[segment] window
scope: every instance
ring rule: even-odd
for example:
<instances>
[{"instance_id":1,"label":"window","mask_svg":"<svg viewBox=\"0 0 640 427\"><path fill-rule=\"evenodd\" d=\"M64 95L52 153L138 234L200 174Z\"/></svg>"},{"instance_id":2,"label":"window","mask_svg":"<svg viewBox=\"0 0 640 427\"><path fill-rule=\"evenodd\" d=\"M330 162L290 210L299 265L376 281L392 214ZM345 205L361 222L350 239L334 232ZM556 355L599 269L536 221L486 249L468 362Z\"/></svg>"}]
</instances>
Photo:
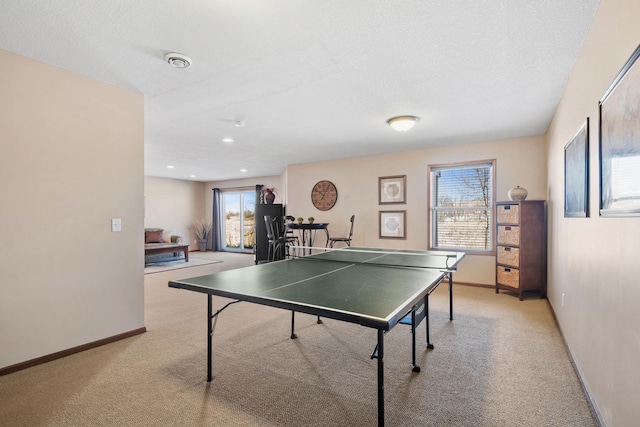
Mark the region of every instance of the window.
<instances>
[{"instance_id":1,"label":"window","mask_svg":"<svg viewBox=\"0 0 640 427\"><path fill-rule=\"evenodd\" d=\"M255 208L256 192L253 188L247 190L223 191L223 202L224 222L223 226L224 246L224 251L246 252L252 250L255 242Z\"/></svg>"},{"instance_id":2,"label":"window","mask_svg":"<svg viewBox=\"0 0 640 427\"><path fill-rule=\"evenodd\" d=\"M429 165L430 207L430 238L429 249L456 250L479 254L493 254L493 208L495 197L494 189L495 171L495 160L451 165Z\"/></svg>"}]
</instances>

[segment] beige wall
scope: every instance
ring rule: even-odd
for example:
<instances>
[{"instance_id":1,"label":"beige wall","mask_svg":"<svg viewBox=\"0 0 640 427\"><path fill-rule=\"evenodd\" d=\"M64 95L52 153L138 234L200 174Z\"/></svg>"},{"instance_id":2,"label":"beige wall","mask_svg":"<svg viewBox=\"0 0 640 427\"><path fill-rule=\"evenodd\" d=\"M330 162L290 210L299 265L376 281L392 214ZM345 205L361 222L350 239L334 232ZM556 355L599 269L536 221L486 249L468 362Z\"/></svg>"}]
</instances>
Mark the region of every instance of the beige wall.
<instances>
[{"instance_id":1,"label":"beige wall","mask_svg":"<svg viewBox=\"0 0 640 427\"><path fill-rule=\"evenodd\" d=\"M76 346L144 327L143 284L143 249L141 238L143 223L143 96L0 50L0 61L3 65L0 75L0 183L0 233L3 243L0 248L0 367L5 367ZM111 233L111 218L122 219L122 232Z\"/></svg>"},{"instance_id":2,"label":"beige wall","mask_svg":"<svg viewBox=\"0 0 640 427\"><path fill-rule=\"evenodd\" d=\"M145 176L144 181L144 200L145 208L144 227L149 228L161 228L171 235L178 235L183 237L185 243L191 244L189 250L198 250L197 242L191 227L194 222L201 220L211 221L211 216L206 216L205 205L205 199L203 195L204 183L182 180Z\"/></svg>"},{"instance_id":3,"label":"beige wall","mask_svg":"<svg viewBox=\"0 0 640 427\"><path fill-rule=\"evenodd\" d=\"M330 235L345 235L348 231L349 219L352 214L356 216L353 240L354 245L371 247L428 249L428 197L427 166L431 164L442 164L480 160L496 159L496 199L506 201L509 188L519 185L529 190L529 198L545 199L546 195L546 144L543 137L530 137L408 152L289 166L287 183L288 193L287 213L297 217L314 217L317 222L329 222ZM468 256L461 265L455 281L491 285L495 284L495 256ZM407 203L400 205L378 205L378 177L395 175L407 175ZM390 239L380 239L378 226L380 210L406 210L406 240ZM330 211L319 211L312 205L310 195L313 184L324 179L332 181L338 189L338 201ZM324 239L318 235L316 245L324 246Z\"/></svg>"},{"instance_id":4,"label":"beige wall","mask_svg":"<svg viewBox=\"0 0 640 427\"><path fill-rule=\"evenodd\" d=\"M428 149L383 155L304 164L290 165L280 177L255 178L206 183L205 190L207 217L211 218L212 188L233 188L261 184L278 187L278 192L275 203L284 203L288 214L305 218L313 216L316 222L329 222L330 235L346 235L350 224L349 219L352 214L356 215L353 240L354 245L371 247L427 249L428 241L427 215L428 211L427 168L428 164L440 164L496 159L496 196L498 200L507 200L507 191L518 184L529 191L529 198L546 199L547 180L546 145L544 137L540 136ZM456 281L476 284L495 285L495 256L467 256L456 275ZM378 205L378 177L407 174L407 203L403 205ZM407 240L379 239L378 218L379 210L407 210ZM326 179L332 181L338 188L338 201L330 211L321 211L315 208L311 201L311 190L316 182ZM325 239L321 232L315 240L315 246L324 246Z\"/></svg>"},{"instance_id":5,"label":"beige wall","mask_svg":"<svg viewBox=\"0 0 640 427\"><path fill-rule=\"evenodd\" d=\"M637 425L640 418L640 368L638 362L640 355L640 261L640 218L599 218L598 113L598 102L640 41L640 3L636 0L602 0L592 26L581 51L548 133L549 149L548 155L551 232L549 242L549 298L574 360L604 422L609 426L626 426ZM563 148L581 126L590 117L590 217L585 219L563 218ZM566 296L562 307L562 294Z\"/></svg>"}]
</instances>

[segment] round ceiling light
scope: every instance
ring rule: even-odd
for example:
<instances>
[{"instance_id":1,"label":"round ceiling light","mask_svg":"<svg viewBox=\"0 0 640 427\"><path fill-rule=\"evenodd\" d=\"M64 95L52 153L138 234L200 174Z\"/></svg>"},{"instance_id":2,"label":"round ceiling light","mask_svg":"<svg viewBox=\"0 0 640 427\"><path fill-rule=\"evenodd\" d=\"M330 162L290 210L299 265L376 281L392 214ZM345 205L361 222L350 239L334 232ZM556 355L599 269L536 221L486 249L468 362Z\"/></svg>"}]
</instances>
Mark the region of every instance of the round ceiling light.
<instances>
[{"instance_id":1,"label":"round ceiling light","mask_svg":"<svg viewBox=\"0 0 640 427\"><path fill-rule=\"evenodd\" d=\"M387 121L391 128L399 132L404 132L412 128L419 119L418 117L412 116L399 116L391 118Z\"/></svg>"},{"instance_id":2,"label":"round ceiling light","mask_svg":"<svg viewBox=\"0 0 640 427\"><path fill-rule=\"evenodd\" d=\"M165 60L170 64L177 68L188 68L192 63L192 59L185 55L177 53L167 53L165 56Z\"/></svg>"}]
</instances>

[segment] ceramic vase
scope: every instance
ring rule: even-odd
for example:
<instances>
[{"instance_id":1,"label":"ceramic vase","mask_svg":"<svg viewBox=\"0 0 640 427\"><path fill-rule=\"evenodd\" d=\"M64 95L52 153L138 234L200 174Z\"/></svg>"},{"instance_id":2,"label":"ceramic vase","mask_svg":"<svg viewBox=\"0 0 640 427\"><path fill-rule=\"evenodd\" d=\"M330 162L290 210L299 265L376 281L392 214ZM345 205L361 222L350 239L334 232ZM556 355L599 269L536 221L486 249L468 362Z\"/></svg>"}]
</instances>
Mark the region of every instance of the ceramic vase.
<instances>
[{"instance_id":1,"label":"ceramic vase","mask_svg":"<svg viewBox=\"0 0 640 427\"><path fill-rule=\"evenodd\" d=\"M273 204L275 199L275 194L272 192L268 190L264 190L264 200L266 204Z\"/></svg>"},{"instance_id":2,"label":"ceramic vase","mask_svg":"<svg viewBox=\"0 0 640 427\"><path fill-rule=\"evenodd\" d=\"M519 186L517 186L508 191L508 195L509 199L513 201L521 201L525 200L528 194L527 190Z\"/></svg>"}]
</instances>

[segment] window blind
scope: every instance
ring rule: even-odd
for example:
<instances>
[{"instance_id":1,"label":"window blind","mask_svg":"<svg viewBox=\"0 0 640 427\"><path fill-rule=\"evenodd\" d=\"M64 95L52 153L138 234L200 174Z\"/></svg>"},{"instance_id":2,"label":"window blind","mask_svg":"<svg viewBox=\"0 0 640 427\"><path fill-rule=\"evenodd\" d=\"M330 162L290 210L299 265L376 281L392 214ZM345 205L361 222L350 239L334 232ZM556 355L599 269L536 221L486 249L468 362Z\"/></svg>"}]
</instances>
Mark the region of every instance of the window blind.
<instances>
[{"instance_id":1,"label":"window blind","mask_svg":"<svg viewBox=\"0 0 640 427\"><path fill-rule=\"evenodd\" d=\"M450 249L474 251L493 251L493 162L450 166L434 166L430 168L430 184L431 190L430 205L431 213L430 217L431 247L438 249Z\"/></svg>"}]
</instances>

